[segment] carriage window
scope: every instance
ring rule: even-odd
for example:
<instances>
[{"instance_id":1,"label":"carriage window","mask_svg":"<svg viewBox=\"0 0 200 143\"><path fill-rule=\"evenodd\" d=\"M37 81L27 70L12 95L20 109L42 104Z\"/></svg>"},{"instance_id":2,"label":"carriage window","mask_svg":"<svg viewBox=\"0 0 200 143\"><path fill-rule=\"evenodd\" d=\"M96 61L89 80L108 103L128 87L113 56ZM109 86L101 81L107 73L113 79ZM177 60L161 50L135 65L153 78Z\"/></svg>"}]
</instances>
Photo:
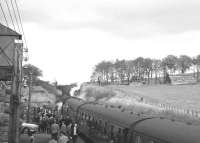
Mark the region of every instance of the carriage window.
<instances>
[{"instance_id":1,"label":"carriage window","mask_svg":"<svg viewBox=\"0 0 200 143\"><path fill-rule=\"evenodd\" d=\"M93 116L91 116L90 121L94 120L93 119Z\"/></svg>"},{"instance_id":2,"label":"carriage window","mask_svg":"<svg viewBox=\"0 0 200 143\"><path fill-rule=\"evenodd\" d=\"M90 119L89 118L89 115L86 115L85 121L86 120Z\"/></svg>"},{"instance_id":3,"label":"carriage window","mask_svg":"<svg viewBox=\"0 0 200 143\"><path fill-rule=\"evenodd\" d=\"M118 134L121 134L121 128L118 129Z\"/></svg>"},{"instance_id":4,"label":"carriage window","mask_svg":"<svg viewBox=\"0 0 200 143\"><path fill-rule=\"evenodd\" d=\"M112 124L110 128L111 137L115 136L114 135L114 131L113 133L114 129L114 126Z\"/></svg>"},{"instance_id":5,"label":"carriage window","mask_svg":"<svg viewBox=\"0 0 200 143\"><path fill-rule=\"evenodd\" d=\"M112 124L111 126L111 131L115 130L114 129L114 126Z\"/></svg>"},{"instance_id":6,"label":"carriage window","mask_svg":"<svg viewBox=\"0 0 200 143\"><path fill-rule=\"evenodd\" d=\"M142 143L142 139L141 136L136 136L135 143Z\"/></svg>"},{"instance_id":7,"label":"carriage window","mask_svg":"<svg viewBox=\"0 0 200 143\"><path fill-rule=\"evenodd\" d=\"M153 140L155 141L152 140L149 140L148 143L160 143L162 142L155 140L157 141Z\"/></svg>"}]
</instances>

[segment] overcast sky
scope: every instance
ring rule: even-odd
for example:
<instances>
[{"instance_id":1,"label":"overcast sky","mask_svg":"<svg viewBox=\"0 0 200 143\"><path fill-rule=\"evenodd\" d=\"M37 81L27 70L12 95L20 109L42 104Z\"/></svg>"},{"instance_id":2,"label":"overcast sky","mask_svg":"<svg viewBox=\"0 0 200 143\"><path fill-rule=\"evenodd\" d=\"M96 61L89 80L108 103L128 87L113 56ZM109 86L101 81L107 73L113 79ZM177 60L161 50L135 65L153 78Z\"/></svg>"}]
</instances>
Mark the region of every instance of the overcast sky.
<instances>
[{"instance_id":1,"label":"overcast sky","mask_svg":"<svg viewBox=\"0 0 200 143\"><path fill-rule=\"evenodd\" d=\"M79 81L88 81L94 66L103 60L127 59L133 59L140 56L154 58L162 58L170 54L178 56L182 54L186 54L190 56L195 56L200 53L200 0L17 0L19 5L22 16L24 28L28 45L30 58L29 62L41 68L43 72L43 79L53 81L57 79L58 83L66 84Z\"/></svg>"}]
</instances>

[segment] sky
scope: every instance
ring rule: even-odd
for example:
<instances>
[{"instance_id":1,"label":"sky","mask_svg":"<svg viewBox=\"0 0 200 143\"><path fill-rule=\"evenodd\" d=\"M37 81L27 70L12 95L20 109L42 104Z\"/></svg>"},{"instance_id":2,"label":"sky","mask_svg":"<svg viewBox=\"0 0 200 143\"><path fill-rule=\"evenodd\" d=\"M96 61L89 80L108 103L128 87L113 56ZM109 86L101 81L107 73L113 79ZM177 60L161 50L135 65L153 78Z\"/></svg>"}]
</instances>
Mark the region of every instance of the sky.
<instances>
[{"instance_id":1,"label":"sky","mask_svg":"<svg viewBox=\"0 0 200 143\"><path fill-rule=\"evenodd\" d=\"M172 54L177 56L185 54L193 57L200 54L200 0L111 0L17 0L21 13L26 38L29 51L29 60L28 62L38 67L43 71L43 75L42 79L50 81L58 81L59 84L68 84L76 82L81 82L88 81L96 64L104 60L126 59L127 60L134 59L140 56L154 58L163 58L168 55Z\"/></svg>"}]
</instances>

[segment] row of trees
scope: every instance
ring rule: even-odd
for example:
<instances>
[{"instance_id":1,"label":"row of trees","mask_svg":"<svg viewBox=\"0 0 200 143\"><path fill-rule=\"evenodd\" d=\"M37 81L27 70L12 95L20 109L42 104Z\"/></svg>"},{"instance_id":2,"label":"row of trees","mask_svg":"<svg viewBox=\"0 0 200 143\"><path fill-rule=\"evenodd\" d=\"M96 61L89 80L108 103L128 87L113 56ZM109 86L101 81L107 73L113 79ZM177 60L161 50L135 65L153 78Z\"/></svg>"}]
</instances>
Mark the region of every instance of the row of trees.
<instances>
[{"instance_id":1,"label":"row of trees","mask_svg":"<svg viewBox=\"0 0 200 143\"><path fill-rule=\"evenodd\" d=\"M164 77L165 80L168 74L174 75L173 74L181 73L184 74L187 70L191 70L191 67L193 67L193 72L197 74L196 78L198 79L199 72L200 68L200 55L196 56L197 57L192 58L186 55L182 55L178 57L173 55L168 55L168 56L162 59L155 59L139 57L133 60L118 60L118 58L115 62L107 61L103 61L97 64L94 69L93 73L91 76L91 81L94 82L94 81L110 83L118 82L123 83L125 82L129 84L130 82L137 81L142 81L146 80L149 84L150 78L155 78L155 81L158 82L160 78L160 77Z\"/></svg>"}]
</instances>

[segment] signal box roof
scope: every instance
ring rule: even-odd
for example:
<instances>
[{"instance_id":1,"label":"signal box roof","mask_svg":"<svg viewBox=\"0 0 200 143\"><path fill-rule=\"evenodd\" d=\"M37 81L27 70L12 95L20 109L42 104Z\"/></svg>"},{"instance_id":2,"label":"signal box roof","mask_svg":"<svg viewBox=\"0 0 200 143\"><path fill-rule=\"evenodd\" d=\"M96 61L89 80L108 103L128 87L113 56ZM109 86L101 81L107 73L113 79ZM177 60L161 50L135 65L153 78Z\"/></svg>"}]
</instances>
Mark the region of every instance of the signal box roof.
<instances>
[{"instance_id":1,"label":"signal box roof","mask_svg":"<svg viewBox=\"0 0 200 143\"><path fill-rule=\"evenodd\" d=\"M20 40L22 36L22 35L13 30L8 27L5 26L0 23L0 36L14 36L19 38Z\"/></svg>"}]
</instances>

